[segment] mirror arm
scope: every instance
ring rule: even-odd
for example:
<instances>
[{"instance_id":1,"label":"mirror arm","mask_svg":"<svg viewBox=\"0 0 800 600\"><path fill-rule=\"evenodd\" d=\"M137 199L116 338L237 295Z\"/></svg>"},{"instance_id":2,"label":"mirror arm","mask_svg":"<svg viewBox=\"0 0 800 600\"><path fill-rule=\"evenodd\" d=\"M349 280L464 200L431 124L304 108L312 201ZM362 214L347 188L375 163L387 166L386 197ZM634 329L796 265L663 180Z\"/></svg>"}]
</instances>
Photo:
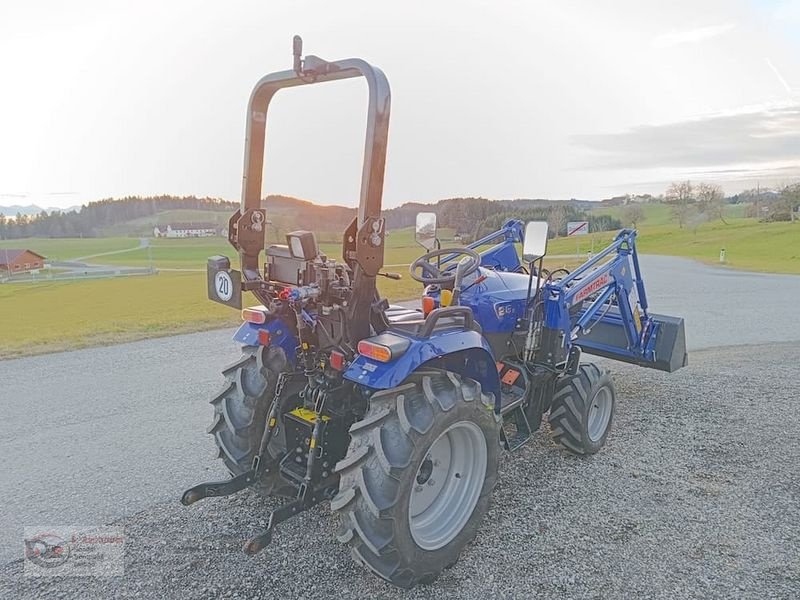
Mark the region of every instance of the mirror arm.
<instances>
[{"instance_id":1,"label":"mirror arm","mask_svg":"<svg viewBox=\"0 0 800 600\"><path fill-rule=\"evenodd\" d=\"M526 299L526 312L529 312L528 332L526 337L524 361L532 361L535 349L535 323L534 319L535 315L535 301L541 289L541 275L544 257L538 258L538 264L535 270L537 282L535 291L533 297L534 303L531 307L531 295L532 283L534 275L534 260L529 263L529 278L528 291Z\"/></svg>"}]
</instances>

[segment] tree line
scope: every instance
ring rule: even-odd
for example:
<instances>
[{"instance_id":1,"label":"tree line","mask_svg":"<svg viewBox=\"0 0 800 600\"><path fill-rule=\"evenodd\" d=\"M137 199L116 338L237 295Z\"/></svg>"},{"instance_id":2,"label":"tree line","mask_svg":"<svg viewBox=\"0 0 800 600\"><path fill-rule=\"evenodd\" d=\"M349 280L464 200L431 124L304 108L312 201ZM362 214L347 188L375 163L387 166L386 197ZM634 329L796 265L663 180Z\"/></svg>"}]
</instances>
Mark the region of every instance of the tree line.
<instances>
[{"instance_id":1,"label":"tree line","mask_svg":"<svg viewBox=\"0 0 800 600\"><path fill-rule=\"evenodd\" d=\"M394 228L413 226L416 214L423 211L428 211L437 213L439 227L452 228L465 241L476 240L498 229L510 219L547 221L552 236L566 236L567 223L571 221L589 221L590 231L603 231L619 229L623 226L620 220L608 215L596 215L580 208L571 201L525 200L499 200L495 201L478 197L445 199L430 205L412 203L384 212L387 219L387 227Z\"/></svg>"},{"instance_id":2,"label":"tree line","mask_svg":"<svg viewBox=\"0 0 800 600\"><path fill-rule=\"evenodd\" d=\"M119 199L105 199L87 204L79 212L43 211L37 215L29 216L18 214L11 220L0 213L0 239L16 239L30 237L95 237L99 235L102 228L142 217L151 216L163 211L179 209L218 210L230 210L231 214L240 204L215 198L188 196L179 197L163 195L149 197L131 196Z\"/></svg>"},{"instance_id":3,"label":"tree line","mask_svg":"<svg viewBox=\"0 0 800 600\"><path fill-rule=\"evenodd\" d=\"M441 227L452 228L465 239L477 239L499 228L509 219L534 220L548 220L552 235L565 235L568 221L589 220L591 232L618 229L623 225L619 220L606 215L595 215L579 208L569 201L525 200L504 200L494 201L483 198L468 197L444 199L434 204L407 203L397 208L382 211L389 229L413 226L417 212L432 211L437 213ZM106 199L89 203L79 211L42 213L32 216L18 215L13 220L0 215L0 239L16 239L30 237L95 237L101 235L103 228L166 211L179 209L226 210L232 214L240 206L238 202L230 202L216 198L180 197L164 195L149 197L131 196L119 199ZM309 202L284 196L268 196L263 203L275 227L288 231L294 228L316 229L318 234L334 232L338 235L356 214L355 208L314 205Z\"/></svg>"},{"instance_id":4,"label":"tree line","mask_svg":"<svg viewBox=\"0 0 800 600\"><path fill-rule=\"evenodd\" d=\"M754 188L726 198L719 185L702 182L695 184L688 180L669 184L664 197L664 202L670 206L673 218L681 228L688 227L696 228L702 222L718 220L727 225L725 217L727 205L743 203L748 205L746 216L758 218L763 221L790 221L800 206L800 183L787 185L778 190Z\"/></svg>"}]
</instances>

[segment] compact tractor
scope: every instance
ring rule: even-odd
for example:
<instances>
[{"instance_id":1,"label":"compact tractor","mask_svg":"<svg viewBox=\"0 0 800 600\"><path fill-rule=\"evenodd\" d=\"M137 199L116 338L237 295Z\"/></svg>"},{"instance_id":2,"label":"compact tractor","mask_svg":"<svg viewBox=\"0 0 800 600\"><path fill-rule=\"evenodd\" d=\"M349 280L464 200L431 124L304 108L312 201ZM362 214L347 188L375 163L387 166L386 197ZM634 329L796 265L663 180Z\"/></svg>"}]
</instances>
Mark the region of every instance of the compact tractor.
<instances>
[{"instance_id":1,"label":"compact tractor","mask_svg":"<svg viewBox=\"0 0 800 600\"><path fill-rule=\"evenodd\" d=\"M548 237L547 223L510 221L496 232L467 246L442 248L437 237L436 214L417 215L416 239L427 251L410 266L410 276L422 285L419 308L390 305L376 290L377 277L400 278L383 271L386 228L381 208L390 108L390 87L382 71L360 59L328 61L302 53L302 41L295 37L293 69L268 75L259 81L249 98L242 203L229 222L228 239L239 254L239 271L223 256L210 257L207 270L209 299L241 309L243 292L251 292L261 304L242 309L243 323L233 338L243 346L241 358L224 369L225 383L211 401L215 417L210 429L231 479L192 486L180 499L186 506L206 497L227 496L248 487L287 500L270 514L266 529L245 543L245 553L254 554L269 544L277 524L327 500L340 521L337 538L351 547L353 558L387 581L404 588L431 581L454 562L475 535L488 508L497 478L499 452L516 450L529 439L547 414L551 436L568 451L580 455L595 454L606 441L615 411L615 389L607 369L580 359L585 353L670 372L687 365L683 319L649 312L633 229L619 231L613 243L571 273L561 269L549 273L543 265ZM356 77L366 78L369 95L362 182L357 214L343 234L341 260L322 254L312 231L288 232L284 244L266 245L267 214L262 205L262 178L268 106L280 89Z\"/></svg>"}]
</instances>

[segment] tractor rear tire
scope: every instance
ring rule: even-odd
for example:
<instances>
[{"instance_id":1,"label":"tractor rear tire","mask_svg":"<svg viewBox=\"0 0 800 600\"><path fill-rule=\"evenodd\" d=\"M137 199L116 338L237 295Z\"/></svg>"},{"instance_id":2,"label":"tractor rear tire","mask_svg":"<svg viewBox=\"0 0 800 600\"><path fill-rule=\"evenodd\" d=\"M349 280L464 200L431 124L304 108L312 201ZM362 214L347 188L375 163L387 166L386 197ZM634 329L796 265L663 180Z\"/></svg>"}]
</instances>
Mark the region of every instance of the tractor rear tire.
<instances>
[{"instance_id":1,"label":"tractor rear tire","mask_svg":"<svg viewBox=\"0 0 800 600\"><path fill-rule=\"evenodd\" d=\"M279 373L288 370L289 364L284 352L280 347L248 346L243 348L242 358L222 370L226 380L221 391L211 400L214 410L214 420L208 431L214 438L218 448L218 455L232 475L238 475L251 469L253 459L259 448L269 408L273 398ZM278 475L277 462L285 452L285 439L282 427L277 429L268 447L269 458L276 467L272 473L265 474L254 487L258 493L265 496L276 495L294 495L293 491Z\"/></svg>"},{"instance_id":2,"label":"tractor rear tire","mask_svg":"<svg viewBox=\"0 0 800 600\"><path fill-rule=\"evenodd\" d=\"M500 439L500 421L493 411L493 400L482 392L478 382L442 370L428 370L412 374L401 386L372 394L367 415L350 427L351 440L347 455L335 468L341 475L338 495L331 501L331 509L340 515L339 541L350 545L353 558L393 585L406 588L432 581L456 562L463 549L476 536L479 525L487 511L496 482Z\"/></svg>"},{"instance_id":3,"label":"tractor rear tire","mask_svg":"<svg viewBox=\"0 0 800 600\"><path fill-rule=\"evenodd\" d=\"M615 389L609 371L599 368L593 363L580 364L578 371L575 375L560 378L556 383L548 419L553 439L574 454L587 455L596 453L605 444L613 419L616 400Z\"/></svg>"}]
</instances>

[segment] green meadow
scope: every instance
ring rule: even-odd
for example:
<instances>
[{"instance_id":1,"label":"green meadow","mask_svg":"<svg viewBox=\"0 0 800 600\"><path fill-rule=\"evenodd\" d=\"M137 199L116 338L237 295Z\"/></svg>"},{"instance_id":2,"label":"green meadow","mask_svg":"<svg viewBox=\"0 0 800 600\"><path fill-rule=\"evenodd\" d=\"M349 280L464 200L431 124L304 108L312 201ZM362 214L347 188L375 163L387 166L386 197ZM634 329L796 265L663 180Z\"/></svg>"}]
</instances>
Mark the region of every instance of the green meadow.
<instances>
[{"instance_id":1,"label":"green meadow","mask_svg":"<svg viewBox=\"0 0 800 600\"><path fill-rule=\"evenodd\" d=\"M110 237L87 239L33 239L0 241L0 248L27 247L44 255L51 260L68 260L91 256L86 262L106 265L153 266L160 270L158 275L82 281L48 281L0 286L0 313L3 317L0 332L0 358L7 358L237 325L240 319L236 311L207 300L205 271L206 257L216 254L228 255L236 265L235 254L225 238L149 239L149 247L141 248L138 237ZM741 216L741 207L732 207L727 226L719 220L681 229L672 222L667 206L645 205L645 219L639 226L638 246L641 252L685 257L717 265L721 248L726 249L726 268L800 274L800 223L762 223ZM385 270L402 273L401 281L378 278L380 293L394 302L420 296L423 287L407 277L408 264L423 253L414 242L412 228L387 232ZM590 249L598 251L613 239L614 232L605 232L582 237L550 240L546 267L575 268ZM340 243L323 242L320 249L331 257L340 258ZM452 240L453 231L440 231L443 245L459 245ZM618 207L605 211L619 217ZM333 234L325 234L323 240L337 239ZM251 296L243 302L254 302Z\"/></svg>"}]
</instances>

